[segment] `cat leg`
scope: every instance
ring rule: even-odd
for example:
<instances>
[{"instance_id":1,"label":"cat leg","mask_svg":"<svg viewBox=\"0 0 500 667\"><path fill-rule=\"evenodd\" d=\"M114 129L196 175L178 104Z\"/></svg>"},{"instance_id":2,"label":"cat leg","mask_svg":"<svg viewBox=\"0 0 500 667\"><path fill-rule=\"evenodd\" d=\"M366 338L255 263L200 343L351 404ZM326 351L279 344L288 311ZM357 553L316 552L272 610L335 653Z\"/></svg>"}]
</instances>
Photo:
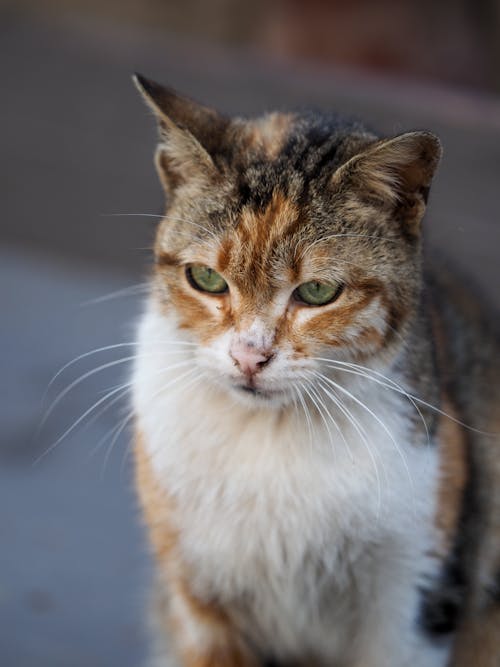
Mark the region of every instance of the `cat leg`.
<instances>
[{"instance_id":1,"label":"cat leg","mask_svg":"<svg viewBox=\"0 0 500 667\"><path fill-rule=\"evenodd\" d=\"M171 662L171 658L166 658L165 667L169 667L174 664L183 667L258 667L259 662L231 623L224 611L214 605L202 602L195 597L184 582L170 582L168 604L162 615L163 635L170 639L170 653L177 658L177 662Z\"/></svg>"},{"instance_id":2,"label":"cat leg","mask_svg":"<svg viewBox=\"0 0 500 667\"><path fill-rule=\"evenodd\" d=\"M155 475L141 437L138 432L135 446L136 468L136 485L157 567L159 582L154 617L155 634L157 638L158 656L153 663L154 667L257 667L258 663L241 637L235 630L225 612L215 605L201 601L191 591L188 583L189 576L183 563L178 544L178 533L174 519L176 510L173 502Z\"/></svg>"},{"instance_id":3,"label":"cat leg","mask_svg":"<svg viewBox=\"0 0 500 667\"><path fill-rule=\"evenodd\" d=\"M470 620L465 620L459 632L453 658L451 662L450 667L493 667L500 667L500 610L498 606Z\"/></svg>"},{"instance_id":4,"label":"cat leg","mask_svg":"<svg viewBox=\"0 0 500 667\"><path fill-rule=\"evenodd\" d=\"M358 658L352 663L352 667L469 667L473 664L483 667L482 663L460 663L460 665L450 664L450 646L448 642L441 644L433 642L418 636L418 629L413 632L400 633L398 640L394 637L384 637L382 631L378 636L374 637L371 646L365 646L364 650L358 654ZM485 663L485 667L500 667L495 664Z\"/></svg>"},{"instance_id":5,"label":"cat leg","mask_svg":"<svg viewBox=\"0 0 500 667\"><path fill-rule=\"evenodd\" d=\"M380 578L371 602L367 601L363 611L362 630L354 651L355 660L349 663L349 667L448 667L451 653L451 639L437 642L425 634L418 622L418 613L420 602L418 585L407 583L413 579L405 564L392 561L385 574Z\"/></svg>"}]
</instances>

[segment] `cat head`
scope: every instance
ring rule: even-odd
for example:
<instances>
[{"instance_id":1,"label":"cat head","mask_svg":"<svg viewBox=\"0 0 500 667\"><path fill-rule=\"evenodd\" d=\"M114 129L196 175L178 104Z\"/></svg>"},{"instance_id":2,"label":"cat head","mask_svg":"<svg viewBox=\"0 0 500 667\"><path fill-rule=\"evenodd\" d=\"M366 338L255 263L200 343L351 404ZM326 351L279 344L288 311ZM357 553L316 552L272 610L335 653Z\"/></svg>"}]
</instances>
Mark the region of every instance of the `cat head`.
<instances>
[{"instance_id":1,"label":"cat head","mask_svg":"<svg viewBox=\"0 0 500 667\"><path fill-rule=\"evenodd\" d=\"M135 82L159 122L160 140L156 154L156 166L167 196L167 213L158 228L155 245L155 298L164 317L174 319L179 332L196 344L195 360L213 381L245 402L281 405L291 400L328 361L368 363L394 358L416 311L421 287L421 224L431 180L441 154L440 141L430 132L412 132L382 140L358 123L328 113L271 113L255 119L228 118L137 75Z\"/></svg>"}]
</instances>

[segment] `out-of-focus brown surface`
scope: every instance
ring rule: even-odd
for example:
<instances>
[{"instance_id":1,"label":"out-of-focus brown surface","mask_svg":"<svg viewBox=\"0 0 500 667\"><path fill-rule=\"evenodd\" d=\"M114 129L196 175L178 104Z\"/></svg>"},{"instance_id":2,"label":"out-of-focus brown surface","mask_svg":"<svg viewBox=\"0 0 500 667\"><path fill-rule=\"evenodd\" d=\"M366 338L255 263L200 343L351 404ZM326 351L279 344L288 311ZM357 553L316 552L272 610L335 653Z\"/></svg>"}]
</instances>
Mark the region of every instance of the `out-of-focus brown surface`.
<instances>
[{"instance_id":1,"label":"out-of-focus brown surface","mask_svg":"<svg viewBox=\"0 0 500 667\"><path fill-rule=\"evenodd\" d=\"M1 391L0 414L0 666L12 667L138 667L146 653L144 598L148 583L148 558L131 490L127 452L129 416L127 396L91 421L107 404L103 396L128 382L127 358L133 355L134 324L140 311L156 218L163 208L163 197L151 162L156 135L153 119L131 84L130 75L136 69L225 112L252 113L277 107L314 106L358 115L388 135L412 128L428 128L438 133L444 143L444 158L431 193L429 214L425 224L428 240L456 259L498 305L500 227L497 200L500 177L500 103L499 98L334 67L296 60L273 60L269 52L302 52L278 43L279 12L288 7L292 23L291 3L273 3L266 17L267 33L257 19L264 5L255 5L255 17L244 13L234 33L229 0L218 3L165 3L160 16L158 0L141 3L54 2L21 0L2 7L0 31L0 80L3 84L0 111L0 164L1 212L0 288L2 311L0 334ZM42 402L50 377L68 361L95 348L119 344L123 346L84 357L60 374ZM48 405L74 382L51 413L39 435L36 427ZM177 14L187 27L167 30L163 22ZM61 439L61 435L83 416L81 423ZM117 362L85 378L84 373ZM292 30L287 28L280 34L291 41ZM272 40L266 48L249 47Z\"/></svg>"},{"instance_id":2,"label":"out-of-focus brown surface","mask_svg":"<svg viewBox=\"0 0 500 667\"><path fill-rule=\"evenodd\" d=\"M277 49L285 53L323 63L338 64L383 73L389 73L421 80L440 81L462 86L471 86L487 90L500 90L499 62L500 58L500 3L496 0L480 0L473 2L466 0L445 0L438 2L431 0L371 0L283 0L279 5L270 35L276 38Z\"/></svg>"},{"instance_id":3,"label":"out-of-focus brown surface","mask_svg":"<svg viewBox=\"0 0 500 667\"><path fill-rule=\"evenodd\" d=\"M445 83L499 93L500 89L500 0L354 0L210 0L185 0L181 2L169 0L106 0L2 0L2 5L35 10L48 16L77 15L149 27L191 39L228 46L242 44L265 57L269 56L295 60L305 59L318 64L339 66Z\"/></svg>"}]
</instances>

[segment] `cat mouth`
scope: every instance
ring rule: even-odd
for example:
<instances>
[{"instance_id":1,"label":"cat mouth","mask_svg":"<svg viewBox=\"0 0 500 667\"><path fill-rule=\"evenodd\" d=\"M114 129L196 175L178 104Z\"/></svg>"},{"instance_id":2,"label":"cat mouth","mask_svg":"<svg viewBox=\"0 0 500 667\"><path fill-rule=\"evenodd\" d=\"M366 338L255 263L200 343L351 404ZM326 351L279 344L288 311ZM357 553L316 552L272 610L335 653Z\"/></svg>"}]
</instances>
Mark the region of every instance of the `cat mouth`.
<instances>
[{"instance_id":1,"label":"cat mouth","mask_svg":"<svg viewBox=\"0 0 500 667\"><path fill-rule=\"evenodd\" d=\"M283 390L273 389L274 390L259 388L252 384L234 384L234 388L240 392L258 398L270 399L278 396L283 394Z\"/></svg>"},{"instance_id":2,"label":"cat mouth","mask_svg":"<svg viewBox=\"0 0 500 667\"><path fill-rule=\"evenodd\" d=\"M257 394L260 392L259 391L256 387L247 385L236 385L236 388L246 393L253 394Z\"/></svg>"}]
</instances>

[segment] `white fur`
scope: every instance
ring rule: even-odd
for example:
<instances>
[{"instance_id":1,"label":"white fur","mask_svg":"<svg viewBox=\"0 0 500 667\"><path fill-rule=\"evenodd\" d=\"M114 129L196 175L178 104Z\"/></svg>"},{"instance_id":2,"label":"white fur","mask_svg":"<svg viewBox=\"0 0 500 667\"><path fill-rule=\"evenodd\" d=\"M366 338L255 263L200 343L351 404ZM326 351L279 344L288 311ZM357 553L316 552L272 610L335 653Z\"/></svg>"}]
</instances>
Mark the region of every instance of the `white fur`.
<instances>
[{"instance_id":1,"label":"white fur","mask_svg":"<svg viewBox=\"0 0 500 667\"><path fill-rule=\"evenodd\" d=\"M342 431L348 447L333 424L311 411L312 426L300 406L265 407L249 397L240 402L229 388L235 371L229 357L230 332L206 349L170 345L160 341L183 341L174 321L150 306L140 328L140 353L134 375L134 405L154 471L174 500L178 511L182 556L193 572L191 585L198 596L223 600L246 633L257 645L286 659L306 653L317 655L325 665L352 667L444 667L448 648L431 646L417 629L418 589L425 576L434 574L435 564L427 555L435 545L434 522L437 475L436 449L410 442L408 411L411 407L402 396L346 373L341 383L369 408L388 429L354 401L344 401L368 438L368 444L331 402L327 405ZM282 353L262 381L266 387L287 385L292 378L290 355ZM193 366L165 370L182 359L193 359ZM254 323L258 337L266 333Z\"/></svg>"}]
</instances>

